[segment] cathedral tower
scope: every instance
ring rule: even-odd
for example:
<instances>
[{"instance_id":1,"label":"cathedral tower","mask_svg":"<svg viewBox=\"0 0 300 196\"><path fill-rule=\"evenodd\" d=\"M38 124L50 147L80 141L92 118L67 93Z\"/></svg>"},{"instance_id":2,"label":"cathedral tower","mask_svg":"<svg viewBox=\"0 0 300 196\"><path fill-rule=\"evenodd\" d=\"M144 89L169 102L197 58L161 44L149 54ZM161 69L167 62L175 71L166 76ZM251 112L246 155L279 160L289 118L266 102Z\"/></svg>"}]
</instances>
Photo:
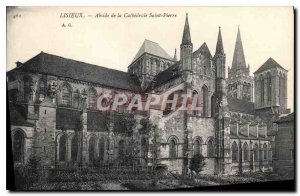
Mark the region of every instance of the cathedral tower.
<instances>
[{"instance_id":1,"label":"cathedral tower","mask_svg":"<svg viewBox=\"0 0 300 196\"><path fill-rule=\"evenodd\" d=\"M238 27L238 31L236 40L234 53L231 68L228 68L228 96L230 96L239 99L243 99L247 101L253 102L253 77L249 75L250 68L249 64L247 68L242 42L240 30Z\"/></svg>"},{"instance_id":2,"label":"cathedral tower","mask_svg":"<svg viewBox=\"0 0 300 196\"><path fill-rule=\"evenodd\" d=\"M230 141L229 136L230 132L229 127L229 112L226 94L225 66L226 58L224 51L221 33L221 29L219 26L219 31L215 54L213 58L213 62L215 69L215 76L216 80L215 85L216 93L215 91L216 96L215 119L215 123L216 153L216 157L217 157L216 161L215 170L217 174L225 173L228 169L230 157L226 157L230 154Z\"/></svg>"},{"instance_id":3,"label":"cathedral tower","mask_svg":"<svg viewBox=\"0 0 300 196\"><path fill-rule=\"evenodd\" d=\"M193 45L191 41L190 29L189 27L188 14L186 14L186 17L184 29L182 38L182 42L180 46L180 54L181 66L181 70L182 72L191 71L192 69L192 59Z\"/></svg>"}]
</instances>

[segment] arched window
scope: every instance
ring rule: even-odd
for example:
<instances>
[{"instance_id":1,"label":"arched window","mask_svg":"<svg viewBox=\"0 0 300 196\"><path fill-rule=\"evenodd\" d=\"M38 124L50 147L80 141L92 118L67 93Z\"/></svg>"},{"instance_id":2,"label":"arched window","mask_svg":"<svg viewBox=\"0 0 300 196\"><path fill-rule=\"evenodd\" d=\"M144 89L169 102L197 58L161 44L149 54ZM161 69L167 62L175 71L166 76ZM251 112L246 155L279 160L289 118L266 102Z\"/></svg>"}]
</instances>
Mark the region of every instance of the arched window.
<instances>
[{"instance_id":1,"label":"arched window","mask_svg":"<svg viewBox=\"0 0 300 196\"><path fill-rule=\"evenodd\" d=\"M26 102L33 101L33 93L31 87L33 85L33 81L31 77L27 76L25 76L24 79L24 98Z\"/></svg>"},{"instance_id":2,"label":"arched window","mask_svg":"<svg viewBox=\"0 0 300 196\"><path fill-rule=\"evenodd\" d=\"M96 141L95 137L92 136L89 140L89 149L88 147L89 155L89 159L90 163L93 163L95 159L95 155Z\"/></svg>"},{"instance_id":3,"label":"arched window","mask_svg":"<svg viewBox=\"0 0 300 196\"><path fill-rule=\"evenodd\" d=\"M79 144L78 146L79 142L79 136L76 134L75 134L72 139L71 144L71 161L75 162L76 161L77 161L78 152L79 148L78 150Z\"/></svg>"},{"instance_id":4,"label":"arched window","mask_svg":"<svg viewBox=\"0 0 300 196\"><path fill-rule=\"evenodd\" d=\"M67 155L67 137L65 134L61 136L59 142L59 161L66 161Z\"/></svg>"},{"instance_id":5,"label":"arched window","mask_svg":"<svg viewBox=\"0 0 300 196\"><path fill-rule=\"evenodd\" d=\"M120 158L124 158L125 154L125 144L124 140L120 140L119 143L119 156Z\"/></svg>"},{"instance_id":6,"label":"arched window","mask_svg":"<svg viewBox=\"0 0 300 196\"><path fill-rule=\"evenodd\" d=\"M71 87L69 85L65 83L62 87L62 103L63 105L67 105L67 106L71 105Z\"/></svg>"},{"instance_id":7,"label":"arched window","mask_svg":"<svg viewBox=\"0 0 300 196\"><path fill-rule=\"evenodd\" d=\"M213 94L211 97L211 117L214 117L215 115L215 100L216 102L215 97Z\"/></svg>"},{"instance_id":8,"label":"arched window","mask_svg":"<svg viewBox=\"0 0 300 196\"><path fill-rule=\"evenodd\" d=\"M258 152L259 149L258 148L257 142L254 146L253 150L254 156L254 162L255 162L259 161Z\"/></svg>"},{"instance_id":9,"label":"arched window","mask_svg":"<svg viewBox=\"0 0 300 196\"><path fill-rule=\"evenodd\" d=\"M244 161L249 161L249 148L247 143L245 142L243 145L243 157Z\"/></svg>"},{"instance_id":10,"label":"arched window","mask_svg":"<svg viewBox=\"0 0 300 196\"><path fill-rule=\"evenodd\" d=\"M267 154L268 156L268 149L266 143L264 143L263 148L264 157L263 155L265 161L266 159L267 161L268 157Z\"/></svg>"},{"instance_id":11,"label":"arched window","mask_svg":"<svg viewBox=\"0 0 300 196\"><path fill-rule=\"evenodd\" d=\"M206 75L207 73L207 69L205 65L204 64L203 71L203 75Z\"/></svg>"},{"instance_id":12,"label":"arched window","mask_svg":"<svg viewBox=\"0 0 300 196\"><path fill-rule=\"evenodd\" d=\"M13 138L13 158L14 162L23 162L24 158L24 150L25 138L23 133L19 130L18 130L14 133Z\"/></svg>"},{"instance_id":13,"label":"arched window","mask_svg":"<svg viewBox=\"0 0 300 196\"><path fill-rule=\"evenodd\" d=\"M74 92L73 97L73 107L75 108L79 108L80 93L78 89Z\"/></svg>"},{"instance_id":14,"label":"arched window","mask_svg":"<svg viewBox=\"0 0 300 196\"><path fill-rule=\"evenodd\" d=\"M260 91L261 89L260 94L260 98L261 104L264 104L264 90L265 92L264 87L264 80L265 79L261 78L260 85Z\"/></svg>"},{"instance_id":15,"label":"arched window","mask_svg":"<svg viewBox=\"0 0 300 196\"><path fill-rule=\"evenodd\" d=\"M238 147L236 143L237 142L233 142L232 147L232 162L237 162L238 160Z\"/></svg>"},{"instance_id":16,"label":"arched window","mask_svg":"<svg viewBox=\"0 0 300 196\"><path fill-rule=\"evenodd\" d=\"M202 94L202 105L203 109L202 114L203 117L207 117L208 109L208 90L207 86L204 85L201 90Z\"/></svg>"},{"instance_id":17,"label":"arched window","mask_svg":"<svg viewBox=\"0 0 300 196\"><path fill-rule=\"evenodd\" d=\"M148 150L148 145L147 140L144 136L141 140L141 157L145 159L147 158Z\"/></svg>"},{"instance_id":18,"label":"arched window","mask_svg":"<svg viewBox=\"0 0 300 196\"><path fill-rule=\"evenodd\" d=\"M39 83L39 99L41 99L41 100L45 98L46 94L46 83L42 78Z\"/></svg>"},{"instance_id":19,"label":"arched window","mask_svg":"<svg viewBox=\"0 0 300 196\"><path fill-rule=\"evenodd\" d=\"M104 160L105 150L105 142L104 138L100 138L99 141L98 146L99 152L99 156L100 160L104 161L102 160Z\"/></svg>"},{"instance_id":20,"label":"arched window","mask_svg":"<svg viewBox=\"0 0 300 196\"><path fill-rule=\"evenodd\" d=\"M95 105L97 93L95 89L94 88L90 88L92 89L89 89L88 94L88 107L91 108L95 108L95 107L96 103Z\"/></svg>"},{"instance_id":21,"label":"arched window","mask_svg":"<svg viewBox=\"0 0 300 196\"><path fill-rule=\"evenodd\" d=\"M198 115L199 111L195 109L198 108L200 104L199 101L199 96L197 91L193 91L193 103L195 100L194 107L195 108L192 108L193 115Z\"/></svg>"},{"instance_id":22,"label":"arched window","mask_svg":"<svg viewBox=\"0 0 300 196\"><path fill-rule=\"evenodd\" d=\"M213 157L214 155L214 149L213 140L214 139L210 138L207 143L207 157Z\"/></svg>"},{"instance_id":23,"label":"arched window","mask_svg":"<svg viewBox=\"0 0 300 196\"><path fill-rule=\"evenodd\" d=\"M269 104L271 103L272 95L272 83L271 76L272 75L268 74L267 79L267 100Z\"/></svg>"},{"instance_id":24,"label":"arched window","mask_svg":"<svg viewBox=\"0 0 300 196\"><path fill-rule=\"evenodd\" d=\"M202 154L202 141L200 139L196 139L194 142L194 155L198 154Z\"/></svg>"},{"instance_id":25,"label":"arched window","mask_svg":"<svg viewBox=\"0 0 300 196\"><path fill-rule=\"evenodd\" d=\"M175 139L174 138L170 140L169 145L169 158L176 158L177 156L177 143Z\"/></svg>"}]
</instances>

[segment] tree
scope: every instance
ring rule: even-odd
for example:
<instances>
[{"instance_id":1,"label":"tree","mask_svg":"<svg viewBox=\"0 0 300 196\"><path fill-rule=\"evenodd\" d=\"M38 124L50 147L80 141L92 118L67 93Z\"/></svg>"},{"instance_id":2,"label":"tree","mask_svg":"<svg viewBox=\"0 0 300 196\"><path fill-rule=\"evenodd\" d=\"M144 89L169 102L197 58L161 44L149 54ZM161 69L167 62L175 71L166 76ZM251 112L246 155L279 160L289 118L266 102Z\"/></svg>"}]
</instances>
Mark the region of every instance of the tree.
<instances>
[{"instance_id":1,"label":"tree","mask_svg":"<svg viewBox=\"0 0 300 196\"><path fill-rule=\"evenodd\" d=\"M205 165L205 159L202 154L195 154L192 158L190 164L189 169L193 171L197 174L199 174L202 170L203 172L203 169Z\"/></svg>"}]
</instances>

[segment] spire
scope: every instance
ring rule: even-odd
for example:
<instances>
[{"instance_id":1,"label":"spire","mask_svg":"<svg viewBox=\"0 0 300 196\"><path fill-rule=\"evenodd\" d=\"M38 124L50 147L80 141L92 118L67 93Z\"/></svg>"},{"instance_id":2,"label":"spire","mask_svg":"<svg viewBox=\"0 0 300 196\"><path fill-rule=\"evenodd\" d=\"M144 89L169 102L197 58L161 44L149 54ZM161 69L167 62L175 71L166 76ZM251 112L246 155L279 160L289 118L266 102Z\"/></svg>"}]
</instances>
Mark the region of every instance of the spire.
<instances>
[{"instance_id":1,"label":"spire","mask_svg":"<svg viewBox=\"0 0 300 196\"><path fill-rule=\"evenodd\" d=\"M223 55L224 53L223 45L221 31L221 27L219 27L218 40L217 41L216 50L215 54L219 54Z\"/></svg>"},{"instance_id":2,"label":"spire","mask_svg":"<svg viewBox=\"0 0 300 196\"><path fill-rule=\"evenodd\" d=\"M186 17L184 29L183 33L182 42L181 44L183 45L187 45L191 44L191 40L190 31L188 19L188 15L186 12Z\"/></svg>"},{"instance_id":3,"label":"spire","mask_svg":"<svg viewBox=\"0 0 300 196\"><path fill-rule=\"evenodd\" d=\"M234 53L232 64L232 69L236 70L238 69L242 69L246 68L246 63L243 48L240 32L240 28L238 26L238 31L236 41Z\"/></svg>"},{"instance_id":4,"label":"spire","mask_svg":"<svg viewBox=\"0 0 300 196\"><path fill-rule=\"evenodd\" d=\"M175 47L175 51L173 59L175 61L177 61L177 52Z\"/></svg>"}]
</instances>

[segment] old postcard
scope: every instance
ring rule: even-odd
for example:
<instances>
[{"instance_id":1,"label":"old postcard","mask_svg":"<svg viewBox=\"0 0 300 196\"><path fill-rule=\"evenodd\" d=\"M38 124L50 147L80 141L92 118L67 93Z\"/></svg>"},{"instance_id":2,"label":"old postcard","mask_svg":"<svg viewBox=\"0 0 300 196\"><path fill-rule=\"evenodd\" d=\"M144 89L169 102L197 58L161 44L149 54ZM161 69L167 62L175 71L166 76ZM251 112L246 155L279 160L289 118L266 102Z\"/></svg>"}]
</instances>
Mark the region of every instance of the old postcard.
<instances>
[{"instance_id":1,"label":"old postcard","mask_svg":"<svg viewBox=\"0 0 300 196\"><path fill-rule=\"evenodd\" d=\"M294 7L7 7L7 116L9 124L7 128L7 158L12 161L7 167L13 190L130 190L219 190L226 185L251 186L251 190L260 190L262 185L271 185L273 190L292 190L295 176L294 131Z\"/></svg>"}]
</instances>

